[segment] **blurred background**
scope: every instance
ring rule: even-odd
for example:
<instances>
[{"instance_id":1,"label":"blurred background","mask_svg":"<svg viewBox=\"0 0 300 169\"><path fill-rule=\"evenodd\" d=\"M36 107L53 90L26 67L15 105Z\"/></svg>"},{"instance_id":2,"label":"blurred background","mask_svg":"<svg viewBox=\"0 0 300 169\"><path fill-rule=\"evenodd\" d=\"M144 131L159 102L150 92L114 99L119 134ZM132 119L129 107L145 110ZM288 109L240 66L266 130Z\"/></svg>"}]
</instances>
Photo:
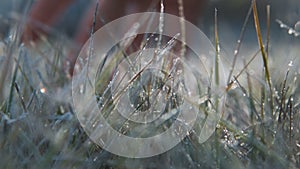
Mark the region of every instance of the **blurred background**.
<instances>
[{"instance_id":1,"label":"blurred background","mask_svg":"<svg viewBox=\"0 0 300 169\"><path fill-rule=\"evenodd\" d=\"M239 34L235 32L240 30L241 27L248 10L252 0L208 0L208 4L204 12L203 10L204 16L198 19L200 20L199 25L207 34L210 30L213 25L214 17L214 9L216 8L218 11L219 20L220 24L220 31L225 28L227 32L231 30L235 33L232 34ZM258 0L257 2L260 14L261 20L266 17L266 5L271 5L271 24L272 30L280 31L279 26L274 20L279 19L289 25L294 25L300 18L300 1L296 0ZM87 8L91 0L75 0L75 2L65 13L58 23L57 25L58 29L67 33L70 37L74 31L74 25L76 25ZM1 0L0 5L0 13L2 18L12 15L12 11L22 15L27 12L34 0ZM3 20L1 20L1 32L5 31L7 25L3 24ZM264 22L260 23L265 26ZM70 23L68 24L61 24L63 23Z\"/></svg>"},{"instance_id":2,"label":"blurred background","mask_svg":"<svg viewBox=\"0 0 300 169\"><path fill-rule=\"evenodd\" d=\"M199 19L198 25L207 36L212 40L214 39L214 12L216 8L218 11L218 18L220 42L223 49L227 50L228 55L232 55L246 16L250 5L251 5L251 0L208 0L207 7L202 11L202 15ZM271 42L275 42L273 44L284 41L285 43L299 45L299 39L292 35L288 34L288 30L280 28L280 26L276 21L277 19L289 26L292 27L300 20L300 0L258 0L257 5L259 9L259 14L263 35L266 35L266 6L271 5ZM55 29L67 37L72 37L78 26L78 24L85 11L87 10L91 0L76 0L64 13L55 26ZM28 13L31 4L34 3L34 0L0 0L0 38L4 38L8 31L10 19L14 18L18 18L18 16L27 16L24 14ZM253 21L253 16L251 15L246 28L244 43L247 43L247 45L256 44L257 41Z\"/></svg>"}]
</instances>

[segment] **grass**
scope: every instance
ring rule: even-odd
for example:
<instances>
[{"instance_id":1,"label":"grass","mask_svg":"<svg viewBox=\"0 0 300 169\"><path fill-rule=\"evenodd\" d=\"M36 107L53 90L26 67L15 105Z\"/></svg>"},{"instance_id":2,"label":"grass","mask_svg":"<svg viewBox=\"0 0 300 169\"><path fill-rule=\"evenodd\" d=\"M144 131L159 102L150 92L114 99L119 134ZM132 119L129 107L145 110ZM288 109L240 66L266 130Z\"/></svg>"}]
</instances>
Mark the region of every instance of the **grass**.
<instances>
[{"instance_id":1,"label":"grass","mask_svg":"<svg viewBox=\"0 0 300 169\"><path fill-rule=\"evenodd\" d=\"M278 49L270 47L272 43L268 27L265 43L262 35L255 1L253 1L241 32L233 60L227 67L230 71L226 90L227 98L225 105L225 109L213 135L205 143L199 143L197 133L192 131L182 142L168 152L150 158L140 159L125 158L111 154L92 142L81 127L74 112L71 98L70 81L61 69L63 60L69 43L66 38L45 39L38 46L29 48L18 45L20 31L22 24L17 20L11 19L9 23L10 31L8 38L2 40L4 50L0 59L1 70L0 77L0 88L1 92L0 103L0 168L293 168L300 168L300 153L299 72L299 60L295 58L290 66L276 62L275 58L285 56L275 56ZM247 28L249 17L254 17L254 24L258 41L257 52L250 56L244 58L240 57L240 47L243 43L244 32ZM219 36L217 18L215 28L216 59L216 71L213 83L219 83L219 63L227 65L224 56L222 59L222 41ZM266 18L259 18L270 23L270 15ZM258 59L261 64L259 68L254 64ZM299 50L290 48L299 56Z\"/></svg>"}]
</instances>

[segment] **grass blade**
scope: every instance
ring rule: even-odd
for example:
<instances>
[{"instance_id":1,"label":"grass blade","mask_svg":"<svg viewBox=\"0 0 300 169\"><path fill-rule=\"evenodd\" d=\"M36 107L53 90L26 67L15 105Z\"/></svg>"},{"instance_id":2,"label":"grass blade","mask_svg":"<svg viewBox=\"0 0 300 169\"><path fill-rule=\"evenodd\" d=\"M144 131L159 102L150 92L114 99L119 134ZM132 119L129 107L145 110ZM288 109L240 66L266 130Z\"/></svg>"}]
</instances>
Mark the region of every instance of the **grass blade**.
<instances>
[{"instance_id":1,"label":"grass blade","mask_svg":"<svg viewBox=\"0 0 300 169\"><path fill-rule=\"evenodd\" d=\"M264 66L265 72L265 77L267 81L268 87L269 85L270 95L270 107L273 114L274 115L273 92L271 79L268 64L268 57L265 51L265 49L263 43L261 32L261 28L260 27L258 15L256 3L256 0L253 0L252 2L252 6L255 25L256 33L257 33L258 43L260 47L261 52Z\"/></svg>"},{"instance_id":2,"label":"grass blade","mask_svg":"<svg viewBox=\"0 0 300 169\"><path fill-rule=\"evenodd\" d=\"M244 22L242 28L239 38L237 42L237 45L234 51L234 57L231 68L229 74L227 82L228 86L231 82L229 81L231 81L231 77L233 73L235 67L238 54L239 54L241 45L243 40L246 27L247 24L250 17L251 12L252 10L252 6L250 6L250 7L247 14Z\"/></svg>"}]
</instances>

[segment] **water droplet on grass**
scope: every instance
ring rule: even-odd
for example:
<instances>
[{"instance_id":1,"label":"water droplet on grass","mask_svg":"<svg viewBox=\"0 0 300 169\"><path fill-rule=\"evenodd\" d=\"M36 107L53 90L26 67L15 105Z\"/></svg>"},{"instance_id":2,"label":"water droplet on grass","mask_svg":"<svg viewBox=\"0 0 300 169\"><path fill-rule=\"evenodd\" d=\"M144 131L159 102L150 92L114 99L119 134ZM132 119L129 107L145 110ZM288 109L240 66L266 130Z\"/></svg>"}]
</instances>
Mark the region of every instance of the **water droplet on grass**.
<instances>
[{"instance_id":1,"label":"water droplet on grass","mask_svg":"<svg viewBox=\"0 0 300 169\"><path fill-rule=\"evenodd\" d=\"M290 61L288 65L290 67L294 66L293 63L293 61Z\"/></svg>"},{"instance_id":2,"label":"water droplet on grass","mask_svg":"<svg viewBox=\"0 0 300 169\"><path fill-rule=\"evenodd\" d=\"M79 89L80 94L83 94L84 90L84 85L80 85L80 91Z\"/></svg>"},{"instance_id":3,"label":"water droplet on grass","mask_svg":"<svg viewBox=\"0 0 300 169\"><path fill-rule=\"evenodd\" d=\"M284 28L286 26L284 24L280 24L280 28Z\"/></svg>"},{"instance_id":4,"label":"water droplet on grass","mask_svg":"<svg viewBox=\"0 0 300 169\"><path fill-rule=\"evenodd\" d=\"M46 94L47 89L46 91L46 87L45 89L44 87L40 89L40 92L44 94L45 92Z\"/></svg>"},{"instance_id":5,"label":"water droplet on grass","mask_svg":"<svg viewBox=\"0 0 300 169\"><path fill-rule=\"evenodd\" d=\"M97 161L98 157L95 157L93 160L94 162Z\"/></svg>"},{"instance_id":6,"label":"water droplet on grass","mask_svg":"<svg viewBox=\"0 0 300 169\"><path fill-rule=\"evenodd\" d=\"M235 50L234 53L234 55L237 55L238 51L239 50Z\"/></svg>"}]
</instances>

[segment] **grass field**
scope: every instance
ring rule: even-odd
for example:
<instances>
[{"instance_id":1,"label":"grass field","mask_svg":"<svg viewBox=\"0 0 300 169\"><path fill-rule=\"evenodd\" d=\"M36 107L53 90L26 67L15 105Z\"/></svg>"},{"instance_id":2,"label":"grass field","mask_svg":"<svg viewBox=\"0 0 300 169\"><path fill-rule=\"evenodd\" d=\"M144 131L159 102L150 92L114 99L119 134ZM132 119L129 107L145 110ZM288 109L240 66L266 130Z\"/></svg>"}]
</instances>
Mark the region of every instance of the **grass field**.
<instances>
[{"instance_id":1,"label":"grass field","mask_svg":"<svg viewBox=\"0 0 300 169\"><path fill-rule=\"evenodd\" d=\"M1 33L0 48L0 168L6 169L21 168L148 168L277 168L300 168L300 89L299 72L300 56L298 28L284 20L275 20L272 16L268 15L267 8L259 6L265 10L266 15L257 14L257 8L251 6L249 16L247 12L243 13L245 24L232 32L214 22L214 17L211 26L205 32L209 34L210 40L221 50L216 50L219 61L226 69L225 75L230 75L226 90L227 97L221 117L212 136L203 143L199 143L197 133L192 131L177 146L162 154L147 158L140 159L120 157L104 150L90 139L83 129L78 120L73 108L71 79L63 72L63 61L66 56L68 48L72 46L72 40L55 29L49 38L42 38L41 42L30 47L19 44L23 23L19 16L1 17L0 21L8 28L8 33ZM224 39L228 34L238 38ZM278 27L279 31L273 32L273 26ZM213 75L219 73L215 70ZM234 43L240 39L239 43ZM101 88L102 81L99 82ZM272 27L268 27L269 23Z\"/></svg>"}]
</instances>

